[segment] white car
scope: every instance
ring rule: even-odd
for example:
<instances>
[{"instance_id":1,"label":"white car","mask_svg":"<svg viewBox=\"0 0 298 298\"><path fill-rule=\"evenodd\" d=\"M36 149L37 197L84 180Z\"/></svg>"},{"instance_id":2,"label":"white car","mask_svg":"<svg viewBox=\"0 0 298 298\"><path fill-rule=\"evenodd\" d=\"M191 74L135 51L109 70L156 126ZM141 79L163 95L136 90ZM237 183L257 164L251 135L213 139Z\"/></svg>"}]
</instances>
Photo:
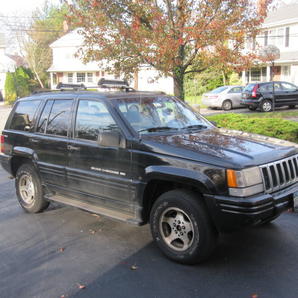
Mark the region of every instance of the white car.
<instances>
[{"instance_id":1,"label":"white car","mask_svg":"<svg viewBox=\"0 0 298 298\"><path fill-rule=\"evenodd\" d=\"M207 106L211 108L220 108L224 110L231 110L232 108L243 107L240 103L242 91L244 87L242 86L237 86L233 85L235 86L222 86L215 89L207 93L204 93L202 97L202 103Z\"/></svg>"}]
</instances>

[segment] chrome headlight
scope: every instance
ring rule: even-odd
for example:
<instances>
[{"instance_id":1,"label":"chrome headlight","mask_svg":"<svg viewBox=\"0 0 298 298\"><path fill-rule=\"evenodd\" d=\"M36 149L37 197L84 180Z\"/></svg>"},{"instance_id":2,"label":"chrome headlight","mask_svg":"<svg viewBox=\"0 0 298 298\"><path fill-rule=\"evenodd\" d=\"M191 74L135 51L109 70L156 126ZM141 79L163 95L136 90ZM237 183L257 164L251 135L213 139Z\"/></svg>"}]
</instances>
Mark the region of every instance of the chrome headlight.
<instances>
[{"instance_id":1,"label":"chrome headlight","mask_svg":"<svg viewBox=\"0 0 298 298\"><path fill-rule=\"evenodd\" d=\"M226 171L227 177L227 184L229 188L229 193L231 196L244 197L250 196L264 191L262 176L259 167L253 167L244 170L238 171L233 170L229 169Z\"/></svg>"}]
</instances>

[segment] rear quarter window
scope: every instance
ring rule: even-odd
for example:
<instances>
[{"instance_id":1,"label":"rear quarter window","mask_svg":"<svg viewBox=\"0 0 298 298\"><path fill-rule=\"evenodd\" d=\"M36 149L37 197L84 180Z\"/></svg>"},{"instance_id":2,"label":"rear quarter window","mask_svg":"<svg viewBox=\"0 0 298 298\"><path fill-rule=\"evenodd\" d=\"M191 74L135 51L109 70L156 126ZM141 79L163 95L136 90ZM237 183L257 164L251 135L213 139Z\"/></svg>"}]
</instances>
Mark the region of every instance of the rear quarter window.
<instances>
[{"instance_id":1,"label":"rear quarter window","mask_svg":"<svg viewBox=\"0 0 298 298\"><path fill-rule=\"evenodd\" d=\"M14 113L12 117L8 128L10 129L22 131L31 131L34 126L34 116L40 103L40 100L31 100L29 101L24 101L18 102L16 107L13 113Z\"/></svg>"},{"instance_id":2,"label":"rear quarter window","mask_svg":"<svg viewBox=\"0 0 298 298\"><path fill-rule=\"evenodd\" d=\"M256 84L249 84L244 88L243 92L247 91L250 92L251 92Z\"/></svg>"}]
</instances>

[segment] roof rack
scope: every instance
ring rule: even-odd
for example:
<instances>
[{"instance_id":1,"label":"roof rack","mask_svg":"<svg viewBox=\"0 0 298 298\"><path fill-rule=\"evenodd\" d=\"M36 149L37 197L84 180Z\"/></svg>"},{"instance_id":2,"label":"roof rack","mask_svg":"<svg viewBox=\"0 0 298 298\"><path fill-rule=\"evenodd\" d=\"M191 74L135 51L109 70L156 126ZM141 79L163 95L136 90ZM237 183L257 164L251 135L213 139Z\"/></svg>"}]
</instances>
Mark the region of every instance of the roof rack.
<instances>
[{"instance_id":1,"label":"roof rack","mask_svg":"<svg viewBox=\"0 0 298 298\"><path fill-rule=\"evenodd\" d=\"M108 79L103 78L98 81L98 86L99 88L116 89L123 89L127 92L131 91L135 91L135 89L129 86L129 85L127 81L128 80L124 80Z\"/></svg>"},{"instance_id":2,"label":"roof rack","mask_svg":"<svg viewBox=\"0 0 298 298\"><path fill-rule=\"evenodd\" d=\"M57 84L56 89L61 91L68 90L85 90L87 89L85 85L83 84L69 84L61 83L61 82Z\"/></svg>"}]
</instances>

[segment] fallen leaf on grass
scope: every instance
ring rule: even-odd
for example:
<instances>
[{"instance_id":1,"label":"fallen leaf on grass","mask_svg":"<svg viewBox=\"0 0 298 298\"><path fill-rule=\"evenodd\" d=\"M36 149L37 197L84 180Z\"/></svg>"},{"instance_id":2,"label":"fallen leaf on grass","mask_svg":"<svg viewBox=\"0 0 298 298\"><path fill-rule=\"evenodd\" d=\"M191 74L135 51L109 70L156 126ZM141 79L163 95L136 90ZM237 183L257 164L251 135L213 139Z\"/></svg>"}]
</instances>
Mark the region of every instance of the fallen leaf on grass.
<instances>
[{"instance_id":1,"label":"fallen leaf on grass","mask_svg":"<svg viewBox=\"0 0 298 298\"><path fill-rule=\"evenodd\" d=\"M131 270L137 270L139 268L135 265L132 265L131 268Z\"/></svg>"},{"instance_id":2,"label":"fallen leaf on grass","mask_svg":"<svg viewBox=\"0 0 298 298\"><path fill-rule=\"evenodd\" d=\"M89 229L90 234L95 234L97 232L95 230Z\"/></svg>"},{"instance_id":3,"label":"fallen leaf on grass","mask_svg":"<svg viewBox=\"0 0 298 298\"><path fill-rule=\"evenodd\" d=\"M93 216L98 218L101 217L97 214L90 214Z\"/></svg>"},{"instance_id":4,"label":"fallen leaf on grass","mask_svg":"<svg viewBox=\"0 0 298 298\"><path fill-rule=\"evenodd\" d=\"M85 285L77 283L77 287L80 289L84 289L87 287Z\"/></svg>"}]
</instances>

